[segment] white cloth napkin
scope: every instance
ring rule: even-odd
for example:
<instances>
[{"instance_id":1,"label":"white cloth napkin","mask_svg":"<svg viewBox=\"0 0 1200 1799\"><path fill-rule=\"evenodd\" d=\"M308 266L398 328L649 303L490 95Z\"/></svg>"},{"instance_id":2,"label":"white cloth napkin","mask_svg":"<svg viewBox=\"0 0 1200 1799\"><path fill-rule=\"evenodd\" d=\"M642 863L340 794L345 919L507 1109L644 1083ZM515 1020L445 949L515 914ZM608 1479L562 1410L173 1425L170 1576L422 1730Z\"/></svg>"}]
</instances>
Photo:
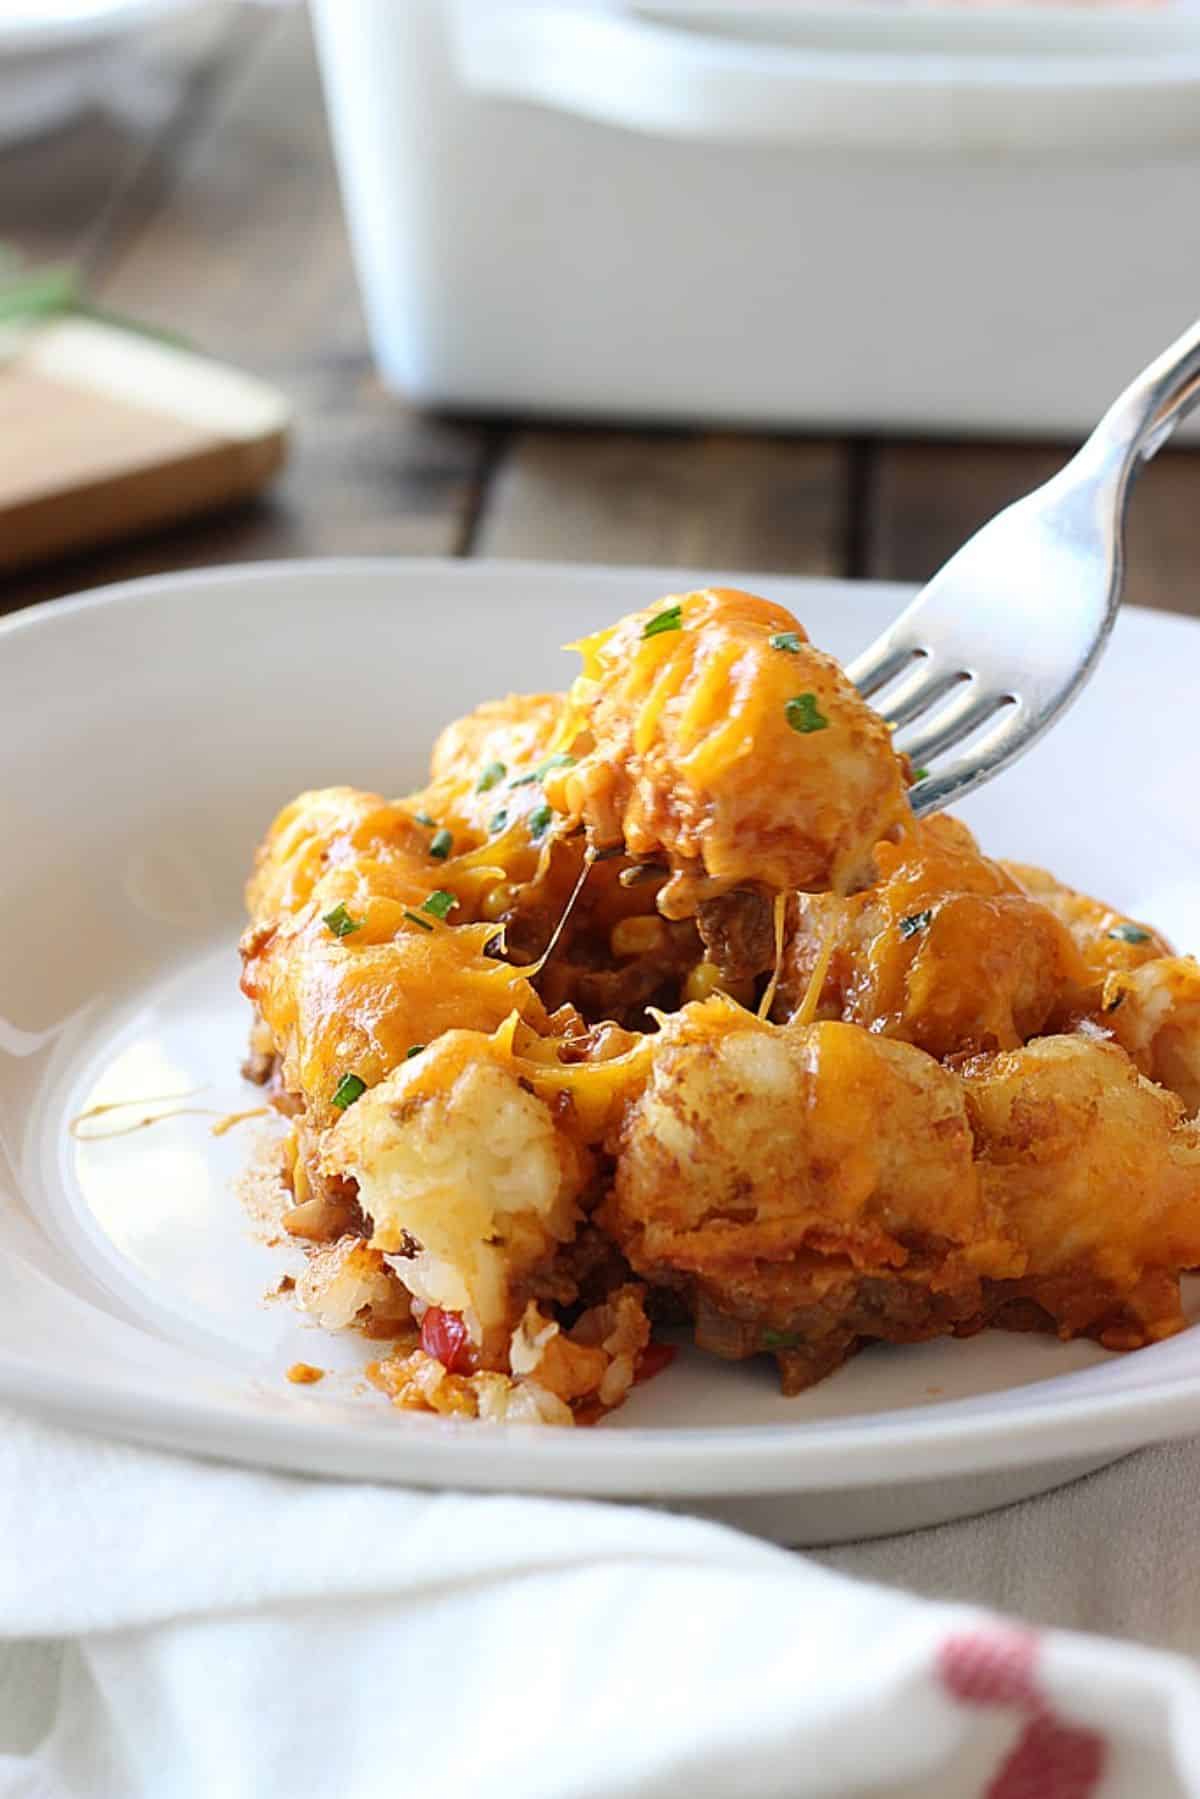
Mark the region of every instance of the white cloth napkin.
<instances>
[{"instance_id":1,"label":"white cloth napkin","mask_svg":"<svg viewBox=\"0 0 1200 1799\"><path fill-rule=\"evenodd\" d=\"M1170 1612L1171 1628L1200 1639L1200 1587L1193 1567L1199 1449L1147 1453L1048 1499L915 1537L805 1558L696 1519L613 1505L337 1484L261 1474L88 1439L0 1412L0 1797L8 1799L368 1799L394 1793L538 1799L903 1795L909 1799L1167 1799L1200 1793L1200 1680L1188 1659L1158 1650L1006 1622L977 1607L922 1599L848 1577L833 1566L951 1592L969 1591L971 1570L1003 1575L1042 1617L1055 1615L1054 1593L1142 1591L1164 1578L1188 1599Z\"/></svg>"}]
</instances>

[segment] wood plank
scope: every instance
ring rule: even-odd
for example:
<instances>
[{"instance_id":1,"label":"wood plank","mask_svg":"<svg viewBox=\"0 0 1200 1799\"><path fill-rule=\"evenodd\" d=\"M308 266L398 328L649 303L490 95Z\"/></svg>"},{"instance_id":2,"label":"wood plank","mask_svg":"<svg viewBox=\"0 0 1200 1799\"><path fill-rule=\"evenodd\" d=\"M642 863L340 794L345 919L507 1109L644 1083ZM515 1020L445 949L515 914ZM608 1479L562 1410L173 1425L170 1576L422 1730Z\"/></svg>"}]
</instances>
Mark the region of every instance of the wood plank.
<instances>
[{"instance_id":1,"label":"wood plank","mask_svg":"<svg viewBox=\"0 0 1200 1799\"><path fill-rule=\"evenodd\" d=\"M1001 508L1049 477L1061 465L1065 453L1053 447L1035 446L904 442L874 447L864 493L862 574L869 578L917 582L927 580L967 538Z\"/></svg>"},{"instance_id":2,"label":"wood plank","mask_svg":"<svg viewBox=\"0 0 1200 1799\"><path fill-rule=\"evenodd\" d=\"M347 553L455 553L463 542L490 436L475 424L419 417L379 388L372 371L350 262L306 15L299 9L282 14L255 14L256 37L212 95L202 130L193 131L141 210L131 206L126 241L112 244L93 293L107 308L163 326L275 383L292 399L297 419L291 462L271 494L256 505L0 586L0 611L92 584L172 568L265 557Z\"/></svg>"},{"instance_id":3,"label":"wood plank","mask_svg":"<svg viewBox=\"0 0 1200 1799\"><path fill-rule=\"evenodd\" d=\"M842 445L804 440L733 435L538 429L519 433L492 477L471 546L474 553L499 556L624 563L675 564L705 569L827 574L841 573L844 557L847 454Z\"/></svg>"},{"instance_id":4,"label":"wood plank","mask_svg":"<svg viewBox=\"0 0 1200 1799\"><path fill-rule=\"evenodd\" d=\"M1127 598L1133 603L1200 617L1200 451L1163 451L1142 473L1133 492L1129 514Z\"/></svg>"},{"instance_id":5,"label":"wood plank","mask_svg":"<svg viewBox=\"0 0 1200 1799\"><path fill-rule=\"evenodd\" d=\"M1049 446L926 444L887 444L876 448L865 503L863 574L876 578L921 582L929 578L967 537L998 510L1056 472L1070 452ZM1134 490L1130 508L1126 597L1131 603L1200 616L1200 452L1165 451L1142 473Z\"/></svg>"}]
</instances>

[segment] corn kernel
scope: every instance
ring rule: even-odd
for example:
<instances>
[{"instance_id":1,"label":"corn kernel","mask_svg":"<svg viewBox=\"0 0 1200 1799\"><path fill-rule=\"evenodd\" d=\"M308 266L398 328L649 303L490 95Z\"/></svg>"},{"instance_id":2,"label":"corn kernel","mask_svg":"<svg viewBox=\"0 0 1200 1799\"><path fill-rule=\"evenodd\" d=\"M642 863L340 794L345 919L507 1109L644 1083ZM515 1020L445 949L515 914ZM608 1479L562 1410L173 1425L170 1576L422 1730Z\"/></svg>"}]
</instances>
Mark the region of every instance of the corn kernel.
<instances>
[{"instance_id":1,"label":"corn kernel","mask_svg":"<svg viewBox=\"0 0 1200 1799\"><path fill-rule=\"evenodd\" d=\"M514 906L517 896L517 889L509 882L499 882L492 886L483 896L479 909L481 917L488 922L499 922Z\"/></svg>"},{"instance_id":2,"label":"corn kernel","mask_svg":"<svg viewBox=\"0 0 1200 1799\"><path fill-rule=\"evenodd\" d=\"M612 929L610 935L610 947L613 955L618 958L628 958L660 952L665 949L668 939L667 928L663 920L653 915L631 917L619 921Z\"/></svg>"},{"instance_id":3,"label":"corn kernel","mask_svg":"<svg viewBox=\"0 0 1200 1799\"><path fill-rule=\"evenodd\" d=\"M755 997L755 984L752 978L729 982L724 979L719 968L707 960L694 966L686 978L683 989L683 1003L702 1002L718 992L725 994L747 1009L753 1008Z\"/></svg>"},{"instance_id":4,"label":"corn kernel","mask_svg":"<svg viewBox=\"0 0 1200 1799\"><path fill-rule=\"evenodd\" d=\"M684 983L683 996L685 1002L701 1002L710 997L714 992L723 990L721 973L716 965L706 960L697 964L690 970Z\"/></svg>"}]
</instances>

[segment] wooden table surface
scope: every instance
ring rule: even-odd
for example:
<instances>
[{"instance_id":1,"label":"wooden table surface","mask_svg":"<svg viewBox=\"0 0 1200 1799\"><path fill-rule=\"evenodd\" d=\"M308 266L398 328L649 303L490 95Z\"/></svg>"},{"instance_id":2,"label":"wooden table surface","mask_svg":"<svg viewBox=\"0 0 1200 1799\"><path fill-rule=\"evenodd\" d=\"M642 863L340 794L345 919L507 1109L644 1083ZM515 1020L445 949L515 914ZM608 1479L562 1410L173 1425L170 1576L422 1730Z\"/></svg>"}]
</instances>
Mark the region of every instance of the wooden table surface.
<instances>
[{"instance_id":1,"label":"wooden table surface","mask_svg":"<svg viewBox=\"0 0 1200 1799\"><path fill-rule=\"evenodd\" d=\"M305 13L228 5L155 42L142 108L158 111L153 122L100 111L53 135L0 152L0 238L39 258L78 260L100 305L165 326L279 384L296 407L297 438L289 468L268 496L235 512L33 571L0 584L0 612L126 576L229 561L334 554L491 556L688 565L715 572L739 569L921 581L990 513L1043 478L1063 460L1063 446L907 442L711 432L576 428L419 415L375 380L352 273ZM1200 616L1200 453L1167 452L1147 471L1135 494L1131 529L1129 598Z\"/></svg>"}]
</instances>

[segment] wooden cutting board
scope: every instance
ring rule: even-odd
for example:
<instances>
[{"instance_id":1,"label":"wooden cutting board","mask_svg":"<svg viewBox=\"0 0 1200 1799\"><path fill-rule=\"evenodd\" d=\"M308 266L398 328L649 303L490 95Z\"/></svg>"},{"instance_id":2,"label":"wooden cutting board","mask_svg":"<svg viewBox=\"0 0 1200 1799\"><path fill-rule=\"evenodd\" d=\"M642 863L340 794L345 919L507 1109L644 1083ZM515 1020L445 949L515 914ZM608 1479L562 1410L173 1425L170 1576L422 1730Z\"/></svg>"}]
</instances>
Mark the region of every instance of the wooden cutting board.
<instances>
[{"instance_id":1,"label":"wooden cutting board","mask_svg":"<svg viewBox=\"0 0 1200 1799\"><path fill-rule=\"evenodd\" d=\"M192 352L108 323L84 317L68 316L0 334L0 570L6 571L156 527L246 498L262 487L280 467L286 455L289 418L284 396L258 380Z\"/></svg>"}]
</instances>

